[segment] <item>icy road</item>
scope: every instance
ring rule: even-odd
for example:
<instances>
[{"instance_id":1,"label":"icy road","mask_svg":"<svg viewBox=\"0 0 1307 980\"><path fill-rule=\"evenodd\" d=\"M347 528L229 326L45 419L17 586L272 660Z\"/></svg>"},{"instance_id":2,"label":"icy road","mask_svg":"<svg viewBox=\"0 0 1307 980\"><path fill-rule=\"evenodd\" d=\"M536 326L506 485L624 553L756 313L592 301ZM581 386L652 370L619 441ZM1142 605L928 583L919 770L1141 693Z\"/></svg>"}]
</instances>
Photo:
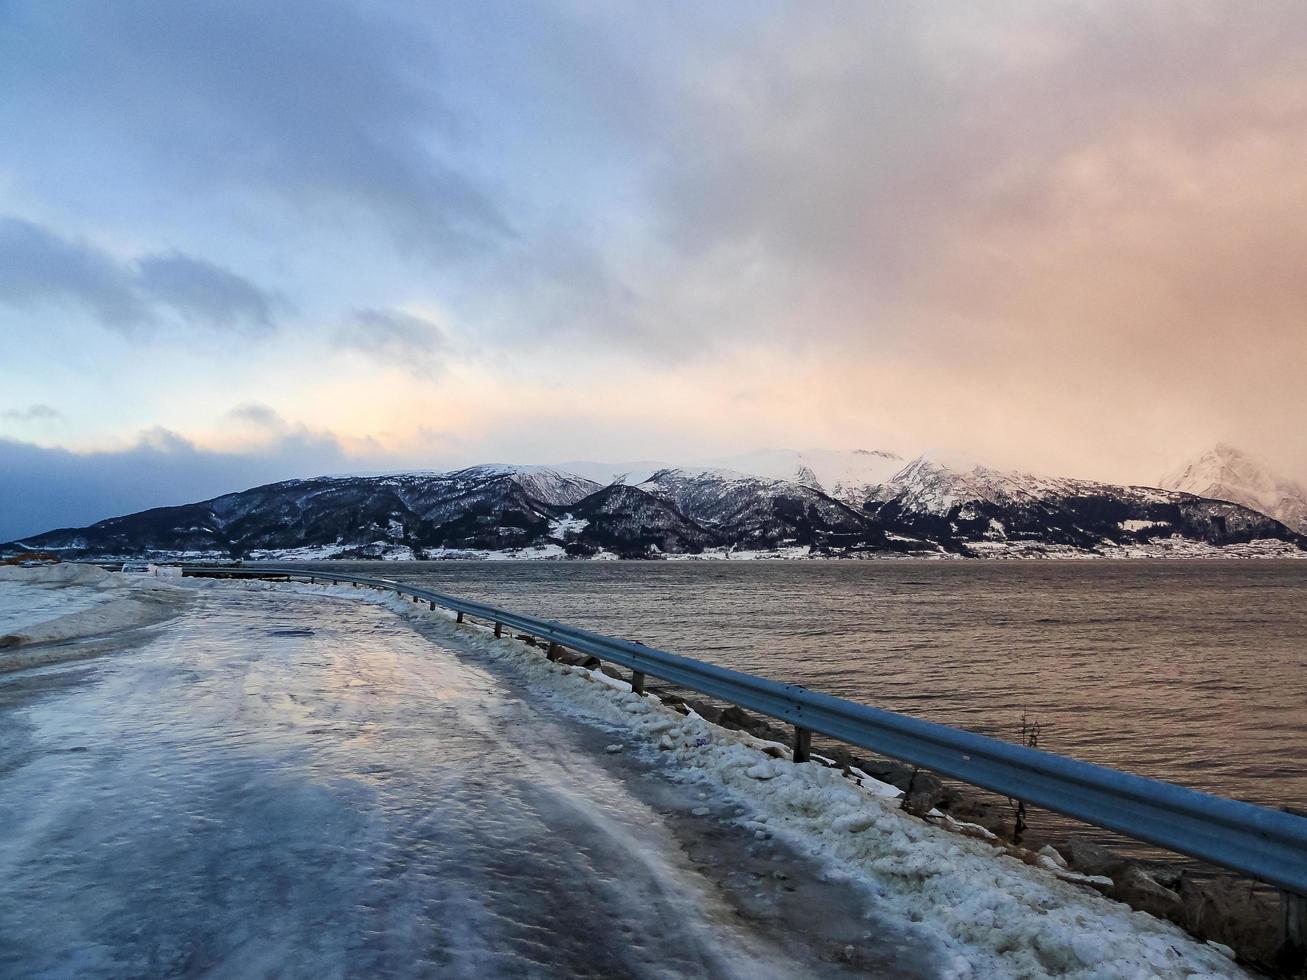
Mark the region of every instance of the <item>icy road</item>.
<instances>
[{"instance_id":1,"label":"icy road","mask_svg":"<svg viewBox=\"0 0 1307 980\"><path fill-rule=\"evenodd\" d=\"M188 611L143 644L91 661L0 676L0 974L7 976L649 976L779 976L934 973L930 954L887 934L844 964L871 925L833 905L848 898L837 885L794 886L805 874L784 851L690 813L702 804L695 792L666 783L625 757L604 752L606 736L534 705L526 692L426 640L383 606L217 587L199 591ZM792 936L806 924L819 926L811 943Z\"/></svg>"},{"instance_id":2,"label":"icy road","mask_svg":"<svg viewBox=\"0 0 1307 980\"><path fill-rule=\"evenodd\" d=\"M538 651L454 627L440 615L371 593L190 582L176 619L124 636L108 655L0 674L0 976L435 977L1042 977L1240 976L1236 965L1173 929L962 837L926 825L848 785L834 771L772 759L738 737L616 689L606 679L545 662Z\"/></svg>"}]
</instances>

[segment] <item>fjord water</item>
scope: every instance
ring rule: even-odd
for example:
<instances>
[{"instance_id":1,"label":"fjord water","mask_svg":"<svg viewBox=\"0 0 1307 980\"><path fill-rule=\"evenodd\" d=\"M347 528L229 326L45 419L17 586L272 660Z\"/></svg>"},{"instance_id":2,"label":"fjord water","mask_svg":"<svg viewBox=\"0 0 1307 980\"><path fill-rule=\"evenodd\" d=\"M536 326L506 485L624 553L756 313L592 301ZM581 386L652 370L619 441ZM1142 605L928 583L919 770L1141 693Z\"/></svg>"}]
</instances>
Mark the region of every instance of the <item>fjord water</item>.
<instances>
[{"instance_id":1,"label":"fjord water","mask_svg":"<svg viewBox=\"0 0 1307 980\"><path fill-rule=\"evenodd\" d=\"M1041 724L1040 748L1215 793L1271 805L1307 805L1307 562L853 562L448 562L350 563L350 567L627 638L716 663L1003 739L1019 740L1022 715Z\"/></svg>"}]
</instances>

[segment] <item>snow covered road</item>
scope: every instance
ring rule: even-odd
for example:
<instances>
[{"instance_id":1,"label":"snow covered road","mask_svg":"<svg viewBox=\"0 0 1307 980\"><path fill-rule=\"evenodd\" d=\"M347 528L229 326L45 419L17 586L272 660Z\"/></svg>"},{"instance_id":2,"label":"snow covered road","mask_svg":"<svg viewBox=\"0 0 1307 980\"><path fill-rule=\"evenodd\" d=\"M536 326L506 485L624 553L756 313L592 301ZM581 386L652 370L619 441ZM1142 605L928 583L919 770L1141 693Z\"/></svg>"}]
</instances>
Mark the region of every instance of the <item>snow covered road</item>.
<instances>
[{"instance_id":1,"label":"snow covered road","mask_svg":"<svg viewBox=\"0 0 1307 980\"><path fill-rule=\"evenodd\" d=\"M211 587L149 643L99 659L0 676L0 976L681 976L936 975L933 954L889 933L846 964L838 940L864 936L868 922L834 912L813 943L788 936L781 919L799 901L830 901L841 885L786 885L806 872L782 848L760 848L750 834L707 846L691 813L702 801L621 756L605 754L602 734L534 705L522 691L439 648L379 605L280 592Z\"/></svg>"}]
</instances>

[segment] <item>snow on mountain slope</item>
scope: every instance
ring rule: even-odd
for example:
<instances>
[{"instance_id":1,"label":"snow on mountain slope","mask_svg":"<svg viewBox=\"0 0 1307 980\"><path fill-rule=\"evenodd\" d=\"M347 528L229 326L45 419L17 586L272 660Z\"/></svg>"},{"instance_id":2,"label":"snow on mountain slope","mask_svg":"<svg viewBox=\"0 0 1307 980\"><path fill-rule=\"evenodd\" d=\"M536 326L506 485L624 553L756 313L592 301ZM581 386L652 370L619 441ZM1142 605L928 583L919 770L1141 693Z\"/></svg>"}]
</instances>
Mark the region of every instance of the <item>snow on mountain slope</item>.
<instances>
[{"instance_id":1,"label":"snow on mountain slope","mask_svg":"<svg viewBox=\"0 0 1307 980\"><path fill-rule=\"evenodd\" d=\"M856 508L869 496L872 489L884 483L904 465L902 456L887 451L810 449L806 450L764 449L736 455L677 462L649 460L613 463L595 462L570 462L555 465L555 469L585 477L604 484L617 483L641 485L663 470L679 470L687 472L724 471L731 477L742 476L799 483L819 490L841 502Z\"/></svg>"},{"instance_id":2,"label":"snow on mountain slope","mask_svg":"<svg viewBox=\"0 0 1307 980\"><path fill-rule=\"evenodd\" d=\"M1025 541L1087 549L1146 543L1178 536L1217 545L1243 544L1262 539L1294 540L1292 530L1258 512L1239 505L1180 492L998 471L979 466L966 471L954 469L923 456L913 461L873 494L865 509L887 528L925 536L966 553L982 553L993 546Z\"/></svg>"},{"instance_id":3,"label":"snow on mountain slope","mask_svg":"<svg viewBox=\"0 0 1307 980\"><path fill-rule=\"evenodd\" d=\"M578 502L599 489L599 483L576 473L543 466L522 466L498 464L471 467L448 474L449 478L480 479L506 475L534 499L555 506L567 506Z\"/></svg>"},{"instance_id":4,"label":"snow on mountain slope","mask_svg":"<svg viewBox=\"0 0 1307 980\"><path fill-rule=\"evenodd\" d=\"M849 546L886 543L884 535L862 515L811 486L786 480L764 478L722 469L671 469L658 472L638 488L671 503L685 516L721 534L735 548L771 548L794 545Z\"/></svg>"},{"instance_id":5,"label":"snow on mountain slope","mask_svg":"<svg viewBox=\"0 0 1307 980\"><path fill-rule=\"evenodd\" d=\"M1275 473L1262 461L1228 444L1222 443L1162 478L1159 485L1165 488L1232 502L1257 510L1302 533L1307 533L1307 489L1301 484Z\"/></svg>"},{"instance_id":6,"label":"snow on mountain slope","mask_svg":"<svg viewBox=\"0 0 1307 980\"><path fill-rule=\"evenodd\" d=\"M595 492L568 512L568 519L557 523L560 540L571 555L584 557L606 552L623 557L649 557L661 554L696 554L720 542L713 533L687 517L670 502L636 487L614 484Z\"/></svg>"},{"instance_id":7,"label":"snow on mountain slope","mask_svg":"<svg viewBox=\"0 0 1307 980\"><path fill-rule=\"evenodd\" d=\"M924 456L920 456L896 473L882 486L873 491L870 498L877 501L895 500L907 509L926 514L944 515L960 504L985 503L1003 506L1030 504L1049 497L1108 493L1115 494L1128 489L1107 484L1066 478L1050 478L1027 473L998 471L980 465L964 472Z\"/></svg>"},{"instance_id":8,"label":"snow on mountain slope","mask_svg":"<svg viewBox=\"0 0 1307 980\"><path fill-rule=\"evenodd\" d=\"M312 550L315 557L381 557L397 553L409 557L428 548L500 549L524 546L544 537L557 509L578 503L601 488L596 483L545 468L480 466L443 474L397 474L374 477L340 477L290 481L259 487L193 504L158 509L103 521L84 529L59 530L25 539L27 546L110 555L130 555L145 552L180 552L224 558Z\"/></svg>"},{"instance_id":9,"label":"snow on mountain slope","mask_svg":"<svg viewBox=\"0 0 1307 980\"><path fill-rule=\"evenodd\" d=\"M729 469L760 477L792 481L811 486L848 505L857 508L870 496L872 490L888 481L904 464L903 457L888 451L855 450L851 451L814 449L800 451L781 449L757 451L723 459L720 464Z\"/></svg>"},{"instance_id":10,"label":"snow on mountain slope","mask_svg":"<svg viewBox=\"0 0 1307 980\"><path fill-rule=\"evenodd\" d=\"M558 471L579 476L605 486L616 483L634 486L643 482L660 470L675 468L675 464L667 461L647 460L638 460L626 462L615 462L573 461L556 464L552 467Z\"/></svg>"},{"instance_id":11,"label":"snow on mountain slope","mask_svg":"<svg viewBox=\"0 0 1307 980\"><path fill-rule=\"evenodd\" d=\"M1184 492L997 471L981 466L952 466L923 455L884 479L884 470L900 462L889 453L770 452L735 458L741 465L793 474L784 479L723 468L663 468L636 483L633 471L608 485L548 466L482 465L446 473L415 473L292 480L193 503L113 518L85 528L56 530L8 544L7 549L48 549L79 557L187 556L193 558L412 558L501 554L512 557L632 557L767 554L827 556L885 554L973 556L1106 555L1145 556L1158 548L1174 556L1200 548L1251 547L1256 553L1304 554L1305 538L1272 518L1238 503Z\"/></svg>"}]
</instances>

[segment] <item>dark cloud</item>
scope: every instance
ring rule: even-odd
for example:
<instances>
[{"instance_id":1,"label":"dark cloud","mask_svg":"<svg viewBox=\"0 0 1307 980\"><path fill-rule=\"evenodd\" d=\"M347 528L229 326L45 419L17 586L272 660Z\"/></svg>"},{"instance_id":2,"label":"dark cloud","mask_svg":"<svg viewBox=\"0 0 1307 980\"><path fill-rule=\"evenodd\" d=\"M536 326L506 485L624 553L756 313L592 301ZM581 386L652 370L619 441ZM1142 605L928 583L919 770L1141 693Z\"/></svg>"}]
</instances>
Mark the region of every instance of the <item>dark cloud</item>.
<instances>
[{"instance_id":1,"label":"dark cloud","mask_svg":"<svg viewBox=\"0 0 1307 980\"><path fill-rule=\"evenodd\" d=\"M364 353L381 364L403 368L419 376L430 376L439 371L448 348L448 341L439 326L425 319L398 311L366 309L355 311L336 331L335 342L340 348Z\"/></svg>"},{"instance_id":2,"label":"dark cloud","mask_svg":"<svg viewBox=\"0 0 1307 980\"><path fill-rule=\"evenodd\" d=\"M237 421L247 423L260 428L276 430L285 428L286 423L280 414L270 407L264 404L255 402L248 402L234 407L228 412L228 416Z\"/></svg>"},{"instance_id":3,"label":"dark cloud","mask_svg":"<svg viewBox=\"0 0 1307 980\"><path fill-rule=\"evenodd\" d=\"M240 323L260 329L271 329L273 322L273 310L280 303L276 297L227 269L174 251L168 254L143 257L136 262L137 286L142 293L157 303L172 307L188 320L210 327L223 327Z\"/></svg>"},{"instance_id":4,"label":"dark cloud","mask_svg":"<svg viewBox=\"0 0 1307 980\"><path fill-rule=\"evenodd\" d=\"M150 311L133 286L131 272L101 250L82 242L65 239L36 224L12 217L0 217L0 301L21 308L35 308L51 302L80 307L108 326L125 331L135 329L150 318Z\"/></svg>"},{"instance_id":5,"label":"dark cloud","mask_svg":"<svg viewBox=\"0 0 1307 980\"><path fill-rule=\"evenodd\" d=\"M212 328L270 328L281 299L231 271L176 251L142 257L126 263L90 243L66 238L32 222L12 217L0 217L0 303L26 309L54 303L78 306L108 327L127 333L138 332L170 314Z\"/></svg>"},{"instance_id":6,"label":"dark cloud","mask_svg":"<svg viewBox=\"0 0 1307 980\"><path fill-rule=\"evenodd\" d=\"M251 453L222 453L203 450L173 431L158 428L142 435L137 444L125 450L79 453L0 437L0 542L60 527L79 527L111 516L209 498L220 494L280 480L353 469L355 464L331 435L292 432Z\"/></svg>"},{"instance_id":7,"label":"dark cloud","mask_svg":"<svg viewBox=\"0 0 1307 980\"><path fill-rule=\"evenodd\" d=\"M71 138L124 151L179 190L232 192L289 206L300 217L337 225L373 219L403 247L447 260L512 237L508 220L476 177L459 162L459 122L441 94L442 70L434 25L375 8L365 14L354 4L337 0L285 0L271 5L255 0L214 0L183 5L137 0L59 10L39 1L6 4L8 45L0 40L0 86L31 115L27 146L39 145L37 132L61 147ZM45 111L61 121L53 129L38 129ZM24 148L11 146L4 156L21 158Z\"/></svg>"},{"instance_id":8,"label":"dark cloud","mask_svg":"<svg viewBox=\"0 0 1307 980\"><path fill-rule=\"evenodd\" d=\"M660 391L670 368L722 393L770 362L803 379L792 415L818 440L833 417L846 433L871 423L908 443L958 444L1088 475L1117 475L1179 442L1275 440L1280 457L1307 458L1304 393L1307 215L1307 5L1291 0L1242 5L1205 0L980 1L968 4L692 5L513 3L367 5L345 1L66 4L0 2L0 128L24 137L0 142L1 190L43 215L75 215L100 243L191 241L158 230L171 219L220 245L219 254L273 269L322 328L313 355L343 348L428 376L453 353L430 323L387 311L399 304L439 309L465 350L552 369L568 358L577 391L600 391L612 365ZM123 331L167 313L205 323L227 316L256 329L275 315L275 303L199 263L137 264L72 238L20 223L0 245L0 290L14 306L72 305ZM528 440L546 431L538 413L513 422ZM369 308L338 325L340 310Z\"/></svg>"},{"instance_id":9,"label":"dark cloud","mask_svg":"<svg viewBox=\"0 0 1307 980\"><path fill-rule=\"evenodd\" d=\"M36 403L21 409L10 409L0 413L0 417L18 422L57 422L66 420L64 415L52 406L41 403Z\"/></svg>"}]
</instances>

